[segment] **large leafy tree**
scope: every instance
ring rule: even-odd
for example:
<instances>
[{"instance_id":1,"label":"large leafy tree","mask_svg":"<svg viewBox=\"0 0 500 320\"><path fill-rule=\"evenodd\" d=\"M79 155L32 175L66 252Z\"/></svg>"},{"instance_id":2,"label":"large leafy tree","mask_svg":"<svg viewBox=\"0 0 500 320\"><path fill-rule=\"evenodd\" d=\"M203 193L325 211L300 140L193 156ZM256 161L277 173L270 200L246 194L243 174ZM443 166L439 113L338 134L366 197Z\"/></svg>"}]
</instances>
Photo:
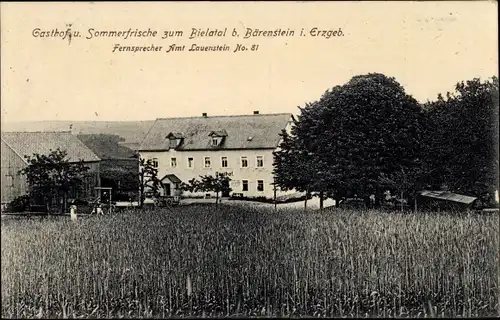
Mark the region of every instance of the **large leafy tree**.
<instances>
[{"instance_id":1,"label":"large leafy tree","mask_svg":"<svg viewBox=\"0 0 500 320\"><path fill-rule=\"evenodd\" d=\"M312 172L306 172L312 181L312 188L316 191L326 191L339 202L343 198L350 195L362 196L368 201L370 194L376 194L377 203L381 196L383 185L379 182L382 175L388 176L400 170L416 170L421 164L421 155L420 144L423 134L424 115L420 106L414 98L406 94L402 86L394 79L381 74L374 73L354 77L347 83L327 91L318 101L308 104L303 108L292 132L295 150L293 158L286 160L279 160L284 163L303 162ZM308 157L295 160L300 151L306 152ZM296 171L290 170L290 174L294 175ZM287 174L285 170L280 174ZM286 149L286 144L282 144Z\"/></svg>"},{"instance_id":2,"label":"large leafy tree","mask_svg":"<svg viewBox=\"0 0 500 320\"><path fill-rule=\"evenodd\" d=\"M216 192L216 204L220 203L219 202L219 194L228 193L231 191L230 185L231 177L230 179L231 174L224 172L217 172L213 175L204 175L199 177L199 179L194 178L188 181L188 183L184 183L181 185L181 189L191 192Z\"/></svg>"},{"instance_id":3,"label":"large leafy tree","mask_svg":"<svg viewBox=\"0 0 500 320\"><path fill-rule=\"evenodd\" d=\"M447 93L445 98L440 94L437 100L426 105L427 114L430 124L427 138L426 157L429 167L433 169L432 182L435 188L440 188L480 197L484 202L493 202L495 191L498 187L498 174L499 166L498 145L499 137L498 114L499 88L498 78L494 77L486 81L482 81L477 78L457 84L453 93Z\"/></svg>"},{"instance_id":4,"label":"large leafy tree","mask_svg":"<svg viewBox=\"0 0 500 320\"><path fill-rule=\"evenodd\" d=\"M80 187L89 168L81 161L74 163L67 158L67 152L61 149L57 149L46 155L36 153L31 156L25 156L28 166L20 170L20 174L25 175L29 186L30 197L36 199L41 199L46 206L48 212L50 212L55 202L59 203L60 199L64 198L62 210L65 210L67 195L72 189Z\"/></svg>"}]
</instances>

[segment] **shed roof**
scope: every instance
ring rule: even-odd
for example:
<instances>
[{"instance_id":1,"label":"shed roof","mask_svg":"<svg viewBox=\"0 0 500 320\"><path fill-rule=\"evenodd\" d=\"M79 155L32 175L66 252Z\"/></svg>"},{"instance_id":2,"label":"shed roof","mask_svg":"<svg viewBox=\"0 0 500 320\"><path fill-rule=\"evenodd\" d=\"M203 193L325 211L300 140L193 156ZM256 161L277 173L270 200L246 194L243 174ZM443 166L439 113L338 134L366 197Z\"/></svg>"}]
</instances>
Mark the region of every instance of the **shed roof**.
<instances>
[{"instance_id":1,"label":"shed roof","mask_svg":"<svg viewBox=\"0 0 500 320\"><path fill-rule=\"evenodd\" d=\"M66 151L68 159L72 162L76 162L80 160L87 162L99 161L101 159L81 141L76 136L71 134L71 132L2 132L1 137L9 146L21 156L31 156L35 153L42 154L47 154L59 148Z\"/></svg>"},{"instance_id":2,"label":"shed roof","mask_svg":"<svg viewBox=\"0 0 500 320\"><path fill-rule=\"evenodd\" d=\"M476 200L477 198L445 191L438 191L424 190L420 192L421 197L422 196L441 200L449 201L466 204L470 204Z\"/></svg>"},{"instance_id":3,"label":"shed roof","mask_svg":"<svg viewBox=\"0 0 500 320\"><path fill-rule=\"evenodd\" d=\"M280 140L280 132L285 129L292 116L289 112L279 114L271 114L228 116L191 117L175 118L157 119L149 132L141 144L138 150L147 151L168 150L170 145L166 135L172 132L183 132L184 138L177 150L205 150L211 148L209 136L212 132L217 132L226 134L224 141L219 149L273 149L277 147Z\"/></svg>"}]
</instances>

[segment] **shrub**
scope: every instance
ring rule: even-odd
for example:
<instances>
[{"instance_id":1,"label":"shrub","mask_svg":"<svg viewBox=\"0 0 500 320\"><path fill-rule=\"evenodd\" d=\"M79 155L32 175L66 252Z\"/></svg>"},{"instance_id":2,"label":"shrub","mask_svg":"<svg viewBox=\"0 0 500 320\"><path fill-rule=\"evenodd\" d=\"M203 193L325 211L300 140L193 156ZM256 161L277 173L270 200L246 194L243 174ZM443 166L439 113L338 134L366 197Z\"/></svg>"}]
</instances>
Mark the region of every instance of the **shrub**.
<instances>
[{"instance_id":1,"label":"shrub","mask_svg":"<svg viewBox=\"0 0 500 320\"><path fill-rule=\"evenodd\" d=\"M131 192L121 192L121 191L115 193L112 198L113 201L128 201L133 200L131 201L136 201L138 197L137 193Z\"/></svg>"},{"instance_id":2,"label":"shrub","mask_svg":"<svg viewBox=\"0 0 500 320\"><path fill-rule=\"evenodd\" d=\"M266 203L273 204L275 199L271 198L267 198L263 196L254 197L236 196L231 196L230 199L233 200L239 200L252 201ZM306 198L305 194L304 196L288 198L280 198L276 199L276 203L290 203L304 201ZM312 199L312 195L308 195L308 200Z\"/></svg>"},{"instance_id":3,"label":"shrub","mask_svg":"<svg viewBox=\"0 0 500 320\"><path fill-rule=\"evenodd\" d=\"M84 199L75 199L73 202L73 204L78 206L79 205L88 205L89 203L90 202Z\"/></svg>"},{"instance_id":4,"label":"shrub","mask_svg":"<svg viewBox=\"0 0 500 320\"><path fill-rule=\"evenodd\" d=\"M10 202L7 207L7 212L24 212L29 210L30 201L30 197L27 195L24 195L17 197Z\"/></svg>"}]
</instances>

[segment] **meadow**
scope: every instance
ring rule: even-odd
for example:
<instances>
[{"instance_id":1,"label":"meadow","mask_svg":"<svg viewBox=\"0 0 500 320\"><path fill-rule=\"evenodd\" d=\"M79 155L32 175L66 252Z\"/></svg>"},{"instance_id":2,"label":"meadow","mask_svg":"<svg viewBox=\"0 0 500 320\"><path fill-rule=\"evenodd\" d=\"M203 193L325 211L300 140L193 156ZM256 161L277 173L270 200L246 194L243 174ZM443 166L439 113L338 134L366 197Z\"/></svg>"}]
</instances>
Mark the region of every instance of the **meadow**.
<instances>
[{"instance_id":1,"label":"meadow","mask_svg":"<svg viewBox=\"0 0 500 320\"><path fill-rule=\"evenodd\" d=\"M173 209L123 213L100 217L86 217L75 221L65 218L2 219L1 232L2 317L110 318L119 317L182 317L267 316L362 317L470 317L499 315L499 214L481 214L393 213L339 210L325 211L280 210L245 207L187 207Z\"/></svg>"}]
</instances>

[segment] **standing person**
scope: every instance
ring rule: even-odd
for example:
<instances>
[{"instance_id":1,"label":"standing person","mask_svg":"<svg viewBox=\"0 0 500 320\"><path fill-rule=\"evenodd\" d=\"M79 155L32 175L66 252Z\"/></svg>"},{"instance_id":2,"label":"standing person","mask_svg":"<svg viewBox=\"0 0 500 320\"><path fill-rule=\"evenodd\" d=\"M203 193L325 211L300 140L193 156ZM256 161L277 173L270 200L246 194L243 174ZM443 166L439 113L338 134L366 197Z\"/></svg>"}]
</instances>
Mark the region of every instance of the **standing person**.
<instances>
[{"instance_id":1,"label":"standing person","mask_svg":"<svg viewBox=\"0 0 500 320\"><path fill-rule=\"evenodd\" d=\"M103 203L101 198L99 198L99 201L97 209L97 214L100 215L104 215L103 207Z\"/></svg>"},{"instance_id":2,"label":"standing person","mask_svg":"<svg viewBox=\"0 0 500 320\"><path fill-rule=\"evenodd\" d=\"M98 201L98 197L96 197L92 202L92 210L90 214L91 214L91 215L96 213L97 205Z\"/></svg>"},{"instance_id":3,"label":"standing person","mask_svg":"<svg viewBox=\"0 0 500 320\"><path fill-rule=\"evenodd\" d=\"M97 205L96 211L97 215L104 215L104 213L102 209L102 204L99 198L99 201Z\"/></svg>"},{"instance_id":4,"label":"standing person","mask_svg":"<svg viewBox=\"0 0 500 320\"><path fill-rule=\"evenodd\" d=\"M104 215L102 208L100 196L99 198L98 196L94 202L93 210L92 210L91 214Z\"/></svg>"},{"instance_id":5,"label":"standing person","mask_svg":"<svg viewBox=\"0 0 500 320\"><path fill-rule=\"evenodd\" d=\"M77 216L76 212L77 208L75 204L72 202L70 206L70 214L71 220L77 220Z\"/></svg>"},{"instance_id":6,"label":"standing person","mask_svg":"<svg viewBox=\"0 0 500 320\"><path fill-rule=\"evenodd\" d=\"M369 198L370 202L370 208L374 208L375 206L375 195L373 194L371 194Z\"/></svg>"},{"instance_id":7,"label":"standing person","mask_svg":"<svg viewBox=\"0 0 500 320\"><path fill-rule=\"evenodd\" d=\"M102 198L106 204L107 201L108 203L109 197L106 191L104 191L102 195Z\"/></svg>"}]
</instances>

